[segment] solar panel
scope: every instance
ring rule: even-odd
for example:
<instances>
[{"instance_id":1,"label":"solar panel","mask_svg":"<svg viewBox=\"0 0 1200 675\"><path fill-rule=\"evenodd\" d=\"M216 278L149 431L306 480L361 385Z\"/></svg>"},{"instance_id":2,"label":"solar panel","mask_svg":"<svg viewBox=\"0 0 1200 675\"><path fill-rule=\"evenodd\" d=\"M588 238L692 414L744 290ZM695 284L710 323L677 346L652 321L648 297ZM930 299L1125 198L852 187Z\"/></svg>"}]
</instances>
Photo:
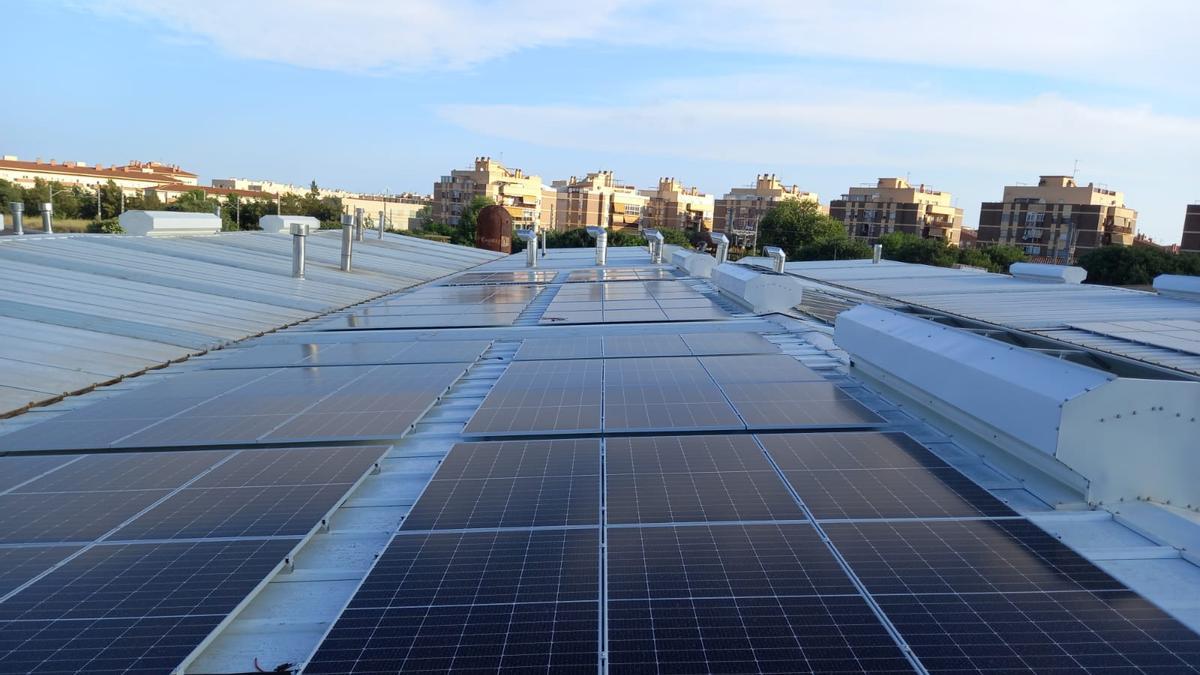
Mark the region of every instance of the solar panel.
<instances>
[{"instance_id":1,"label":"solar panel","mask_svg":"<svg viewBox=\"0 0 1200 675\"><path fill-rule=\"evenodd\" d=\"M226 350L220 357L206 363L209 369L272 368L292 366L321 366L434 363L472 363L490 346L490 341L470 340L466 341L425 342L413 341L407 342L268 344Z\"/></svg>"},{"instance_id":2,"label":"solar panel","mask_svg":"<svg viewBox=\"0 0 1200 675\"><path fill-rule=\"evenodd\" d=\"M0 541L7 543L83 542L93 540L105 534L167 494L168 490L139 490L135 491L117 491L62 493L37 493L0 495Z\"/></svg>"},{"instance_id":3,"label":"solar panel","mask_svg":"<svg viewBox=\"0 0 1200 675\"><path fill-rule=\"evenodd\" d=\"M778 465L785 470L831 470L911 468L950 468L947 464L906 434L893 432L842 432L821 434L759 434L758 437Z\"/></svg>"},{"instance_id":4,"label":"solar panel","mask_svg":"<svg viewBox=\"0 0 1200 675\"><path fill-rule=\"evenodd\" d=\"M403 530L514 527L558 527L570 525L596 525L599 517L599 476L551 476L483 479L435 480L431 481L404 521Z\"/></svg>"},{"instance_id":5,"label":"solar panel","mask_svg":"<svg viewBox=\"0 0 1200 675\"><path fill-rule=\"evenodd\" d=\"M610 358L664 357L703 356L733 354L777 354L779 350L756 333L693 333L651 335L573 336L569 338L526 338L513 360L557 360ZM572 303L560 305L566 309L580 305L595 306L597 311L603 306L599 303Z\"/></svg>"},{"instance_id":6,"label":"solar panel","mask_svg":"<svg viewBox=\"0 0 1200 675\"><path fill-rule=\"evenodd\" d=\"M601 431L601 385L604 367L600 361L524 361L512 363L494 386L466 426L463 434L503 434L558 431Z\"/></svg>"},{"instance_id":7,"label":"solar panel","mask_svg":"<svg viewBox=\"0 0 1200 675\"><path fill-rule=\"evenodd\" d=\"M394 538L350 603L349 609L512 603L517 602L559 602L594 601L598 598L599 535L596 529L504 531L483 531L459 533L402 534Z\"/></svg>"},{"instance_id":8,"label":"solar panel","mask_svg":"<svg viewBox=\"0 0 1200 675\"><path fill-rule=\"evenodd\" d=\"M567 339L553 338L529 338L524 340L514 357L514 361L535 360L571 360L597 358L604 356L604 338L597 336L575 336Z\"/></svg>"},{"instance_id":9,"label":"solar panel","mask_svg":"<svg viewBox=\"0 0 1200 675\"><path fill-rule=\"evenodd\" d=\"M304 326L312 330L360 330L467 327L509 326L519 317L519 312L496 312L494 313L468 313L428 315L421 316L401 315L377 316L373 317L357 315L338 315Z\"/></svg>"},{"instance_id":10,"label":"solar panel","mask_svg":"<svg viewBox=\"0 0 1200 675\"><path fill-rule=\"evenodd\" d=\"M680 335L649 335L605 336L604 341L604 353L607 358L664 356L683 356L691 354Z\"/></svg>"},{"instance_id":11,"label":"solar panel","mask_svg":"<svg viewBox=\"0 0 1200 675\"><path fill-rule=\"evenodd\" d=\"M871 411L830 382L762 382L764 383L723 384L721 388L749 429L769 429L815 427L845 427L883 424L887 421Z\"/></svg>"},{"instance_id":12,"label":"solar panel","mask_svg":"<svg viewBox=\"0 0 1200 675\"><path fill-rule=\"evenodd\" d=\"M512 477L564 476L596 475L600 473L600 443L594 439L510 441L456 444L439 467L436 476L436 480L481 479Z\"/></svg>"},{"instance_id":13,"label":"solar panel","mask_svg":"<svg viewBox=\"0 0 1200 675\"><path fill-rule=\"evenodd\" d=\"M45 473L63 466L70 462L78 460L78 456L34 456L18 456L0 457L0 493L10 490Z\"/></svg>"},{"instance_id":14,"label":"solar panel","mask_svg":"<svg viewBox=\"0 0 1200 675\"><path fill-rule=\"evenodd\" d=\"M79 550L79 546L36 546L4 547L0 546L0 596L5 595L50 568L55 564Z\"/></svg>"},{"instance_id":15,"label":"solar panel","mask_svg":"<svg viewBox=\"0 0 1200 675\"><path fill-rule=\"evenodd\" d=\"M444 282L443 286L454 286L480 284L512 284L552 282L555 278L558 271L550 270L519 270L517 271L489 272L470 272L458 275Z\"/></svg>"},{"instance_id":16,"label":"solar panel","mask_svg":"<svg viewBox=\"0 0 1200 675\"><path fill-rule=\"evenodd\" d=\"M607 538L608 566L608 596L610 600L657 599L693 597L772 596L830 594L841 595L857 593L854 586L810 524L763 524L753 525L611 528Z\"/></svg>"},{"instance_id":17,"label":"solar panel","mask_svg":"<svg viewBox=\"0 0 1200 675\"><path fill-rule=\"evenodd\" d=\"M976 672L1194 672L1200 661L1200 636L1131 591L1100 592L939 594L921 595L880 595L875 598L928 671L943 673Z\"/></svg>"},{"instance_id":18,"label":"solar panel","mask_svg":"<svg viewBox=\"0 0 1200 675\"><path fill-rule=\"evenodd\" d=\"M207 542L95 546L0 604L0 672L172 672L246 596L270 574L294 546L294 541Z\"/></svg>"},{"instance_id":19,"label":"solar panel","mask_svg":"<svg viewBox=\"0 0 1200 675\"><path fill-rule=\"evenodd\" d=\"M818 519L872 518L918 518L935 517L1014 516L1015 512L955 469L903 468L899 469L800 471L785 471L786 478Z\"/></svg>"},{"instance_id":20,"label":"solar panel","mask_svg":"<svg viewBox=\"0 0 1200 675\"><path fill-rule=\"evenodd\" d=\"M766 520L801 520L805 517L777 475L762 456L750 438L741 436L685 436L608 439L605 454L613 453L613 461L606 465L606 479L608 522L613 524Z\"/></svg>"},{"instance_id":21,"label":"solar panel","mask_svg":"<svg viewBox=\"0 0 1200 675\"><path fill-rule=\"evenodd\" d=\"M590 283L563 286L542 314L541 323L589 323L646 322L681 320L724 319L730 316L715 303L694 289L678 281L641 281L621 284Z\"/></svg>"},{"instance_id":22,"label":"solar panel","mask_svg":"<svg viewBox=\"0 0 1200 675\"><path fill-rule=\"evenodd\" d=\"M778 348L758 334L750 333L724 332L720 333L685 333L680 335L693 355L699 356L731 354L753 354L757 353L770 354L778 353Z\"/></svg>"},{"instance_id":23,"label":"solar panel","mask_svg":"<svg viewBox=\"0 0 1200 675\"><path fill-rule=\"evenodd\" d=\"M1104 590L1124 590L1122 584L1034 524L1021 520L931 521L832 523L823 526L826 532L871 593L957 593Z\"/></svg>"},{"instance_id":24,"label":"solar panel","mask_svg":"<svg viewBox=\"0 0 1200 675\"><path fill-rule=\"evenodd\" d=\"M752 355L700 356L699 361L717 383L722 385L735 384L791 383L813 381L825 381L823 376L801 364L793 357L781 354L750 354Z\"/></svg>"},{"instance_id":25,"label":"solar panel","mask_svg":"<svg viewBox=\"0 0 1200 675\"><path fill-rule=\"evenodd\" d=\"M88 455L14 491L19 493L84 492L145 489L170 489L182 485L195 476L230 455L231 451L189 451L185 452L140 453L108 453Z\"/></svg>"},{"instance_id":26,"label":"solar panel","mask_svg":"<svg viewBox=\"0 0 1200 675\"><path fill-rule=\"evenodd\" d=\"M914 672L888 633L862 598L851 595L827 596L724 598L610 601L608 616L608 659L613 670L636 672L660 672L849 673Z\"/></svg>"},{"instance_id":27,"label":"solar panel","mask_svg":"<svg viewBox=\"0 0 1200 675\"><path fill-rule=\"evenodd\" d=\"M169 447L299 440L385 439L399 437L466 371L466 364L415 364L397 365L190 371L20 430L5 438L10 447L33 449L72 449L106 447Z\"/></svg>"}]
</instances>

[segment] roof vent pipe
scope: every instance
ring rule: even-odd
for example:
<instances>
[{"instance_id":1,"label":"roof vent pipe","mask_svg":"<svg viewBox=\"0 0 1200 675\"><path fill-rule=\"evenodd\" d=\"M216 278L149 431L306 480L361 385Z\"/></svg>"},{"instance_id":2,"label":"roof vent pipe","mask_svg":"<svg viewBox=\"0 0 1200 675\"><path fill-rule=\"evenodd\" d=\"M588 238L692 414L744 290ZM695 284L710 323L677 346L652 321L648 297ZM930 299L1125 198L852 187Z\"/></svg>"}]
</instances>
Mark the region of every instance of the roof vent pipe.
<instances>
[{"instance_id":1,"label":"roof vent pipe","mask_svg":"<svg viewBox=\"0 0 1200 675\"><path fill-rule=\"evenodd\" d=\"M293 257L292 274L292 278L303 279L305 275L306 241L306 236L308 232L307 225L302 223L293 223L291 226L291 233L293 237L292 248Z\"/></svg>"},{"instance_id":2,"label":"roof vent pipe","mask_svg":"<svg viewBox=\"0 0 1200 675\"><path fill-rule=\"evenodd\" d=\"M43 225L43 231L48 234L53 233L52 222L53 206L51 202L41 203L41 213Z\"/></svg>"},{"instance_id":3,"label":"roof vent pipe","mask_svg":"<svg viewBox=\"0 0 1200 675\"><path fill-rule=\"evenodd\" d=\"M345 272L350 272L352 267L352 253L355 225L355 217L347 214L341 216L342 232L342 237L341 260L340 269Z\"/></svg>"},{"instance_id":4,"label":"roof vent pipe","mask_svg":"<svg viewBox=\"0 0 1200 675\"><path fill-rule=\"evenodd\" d=\"M875 244L872 248L872 264L879 264L882 258L882 244Z\"/></svg>"},{"instance_id":5,"label":"roof vent pipe","mask_svg":"<svg viewBox=\"0 0 1200 675\"><path fill-rule=\"evenodd\" d=\"M589 235L595 239L595 264L599 266L605 266L606 262L607 234L606 229L596 226L590 226L586 228Z\"/></svg>"},{"instance_id":6,"label":"roof vent pipe","mask_svg":"<svg viewBox=\"0 0 1200 675\"><path fill-rule=\"evenodd\" d=\"M13 217L13 231L14 235L23 235L23 216L24 204L21 202L10 202L9 206Z\"/></svg>"},{"instance_id":7,"label":"roof vent pipe","mask_svg":"<svg viewBox=\"0 0 1200 675\"><path fill-rule=\"evenodd\" d=\"M716 264L722 264L728 261L729 239L724 233L712 233L710 236L711 240L716 246L715 256Z\"/></svg>"},{"instance_id":8,"label":"roof vent pipe","mask_svg":"<svg viewBox=\"0 0 1200 675\"><path fill-rule=\"evenodd\" d=\"M378 212L379 221L378 219L378 239L381 240L384 238L384 232L386 216L386 212L382 210Z\"/></svg>"},{"instance_id":9,"label":"roof vent pipe","mask_svg":"<svg viewBox=\"0 0 1200 675\"><path fill-rule=\"evenodd\" d=\"M526 242L526 267L533 268L537 268L537 234L534 230L528 229L519 229L515 232L519 239Z\"/></svg>"},{"instance_id":10,"label":"roof vent pipe","mask_svg":"<svg viewBox=\"0 0 1200 675\"><path fill-rule=\"evenodd\" d=\"M356 208L354 214L354 239L357 241L364 241L364 236L363 228L364 226L364 208Z\"/></svg>"},{"instance_id":11,"label":"roof vent pipe","mask_svg":"<svg viewBox=\"0 0 1200 675\"><path fill-rule=\"evenodd\" d=\"M655 229L651 229L644 232L650 246L651 264L662 264L662 257L664 238L660 231Z\"/></svg>"},{"instance_id":12,"label":"roof vent pipe","mask_svg":"<svg viewBox=\"0 0 1200 675\"><path fill-rule=\"evenodd\" d=\"M764 252L773 262L773 268L776 273L783 274L786 261L786 254L780 247L768 246L764 248Z\"/></svg>"},{"instance_id":13,"label":"roof vent pipe","mask_svg":"<svg viewBox=\"0 0 1200 675\"><path fill-rule=\"evenodd\" d=\"M541 256L544 257L546 256L547 243L548 239L548 230L543 230L541 233L542 240L541 245Z\"/></svg>"}]
</instances>

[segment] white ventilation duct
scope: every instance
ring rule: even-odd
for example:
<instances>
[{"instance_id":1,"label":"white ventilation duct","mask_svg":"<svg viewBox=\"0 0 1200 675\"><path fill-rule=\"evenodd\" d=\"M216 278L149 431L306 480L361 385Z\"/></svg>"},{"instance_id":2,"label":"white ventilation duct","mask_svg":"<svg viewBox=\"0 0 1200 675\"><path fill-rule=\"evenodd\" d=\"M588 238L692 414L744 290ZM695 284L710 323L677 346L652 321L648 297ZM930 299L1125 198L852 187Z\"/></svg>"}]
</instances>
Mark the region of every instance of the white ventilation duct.
<instances>
[{"instance_id":1,"label":"white ventilation duct","mask_svg":"<svg viewBox=\"0 0 1200 675\"><path fill-rule=\"evenodd\" d=\"M305 216L291 215L263 215L259 221L259 227L263 232L286 234L293 232L293 225L300 225L306 227L310 233L320 229L320 222L317 218Z\"/></svg>"},{"instance_id":2,"label":"white ventilation duct","mask_svg":"<svg viewBox=\"0 0 1200 675\"><path fill-rule=\"evenodd\" d=\"M526 267L533 268L537 268L537 233L531 229L518 229L516 232L517 237L526 243Z\"/></svg>"},{"instance_id":3,"label":"white ventilation duct","mask_svg":"<svg viewBox=\"0 0 1200 675\"><path fill-rule=\"evenodd\" d=\"M772 267L775 272L781 274L785 272L786 254L780 247L768 246L764 248L764 253L772 260Z\"/></svg>"},{"instance_id":4,"label":"white ventilation duct","mask_svg":"<svg viewBox=\"0 0 1200 675\"><path fill-rule=\"evenodd\" d=\"M717 264L716 259L706 254L681 248L673 252L671 256L671 263L691 276L709 278Z\"/></svg>"},{"instance_id":5,"label":"white ventilation duct","mask_svg":"<svg viewBox=\"0 0 1200 675\"><path fill-rule=\"evenodd\" d=\"M1070 284L1078 284L1083 282L1087 273L1084 268L1071 266L1031 263L1014 263L1009 267L1009 272L1013 277L1024 280L1047 283Z\"/></svg>"},{"instance_id":6,"label":"white ventilation duct","mask_svg":"<svg viewBox=\"0 0 1200 675\"><path fill-rule=\"evenodd\" d=\"M722 293L758 314L784 311L794 307L802 301L802 283L797 279L787 275L771 274L758 269L731 263L725 263L715 267L712 273L712 281Z\"/></svg>"},{"instance_id":7,"label":"white ventilation duct","mask_svg":"<svg viewBox=\"0 0 1200 675\"><path fill-rule=\"evenodd\" d=\"M652 264L658 264L662 262L662 249L664 241L663 235L656 229L645 229L643 234L647 241Z\"/></svg>"},{"instance_id":8,"label":"white ventilation duct","mask_svg":"<svg viewBox=\"0 0 1200 675\"><path fill-rule=\"evenodd\" d=\"M585 229L589 235L595 239L595 264L599 266L605 266L606 262L607 234L606 229L596 226L590 226Z\"/></svg>"},{"instance_id":9,"label":"white ventilation duct","mask_svg":"<svg viewBox=\"0 0 1200 675\"><path fill-rule=\"evenodd\" d=\"M1173 298L1195 301L1200 301L1200 277L1179 275L1158 275L1153 282L1153 288L1161 295Z\"/></svg>"},{"instance_id":10,"label":"white ventilation duct","mask_svg":"<svg viewBox=\"0 0 1200 675\"><path fill-rule=\"evenodd\" d=\"M212 213L199 213L133 210L119 215L119 225L126 234L150 236L172 236L217 234L221 229L221 219Z\"/></svg>"},{"instance_id":11,"label":"white ventilation duct","mask_svg":"<svg viewBox=\"0 0 1200 675\"><path fill-rule=\"evenodd\" d=\"M717 264L722 264L728 262L728 252L730 243L728 237L722 233L711 233L710 238L716 247L715 258Z\"/></svg>"},{"instance_id":12,"label":"white ventilation duct","mask_svg":"<svg viewBox=\"0 0 1200 675\"><path fill-rule=\"evenodd\" d=\"M1119 378L1095 369L962 330L889 310L862 304L837 316L834 340L851 356L853 370L900 400L910 402L935 417L1084 494L1094 504L1140 499L1200 506L1200 466L1195 457L1195 439L1200 429L1200 382Z\"/></svg>"}]
</instances>

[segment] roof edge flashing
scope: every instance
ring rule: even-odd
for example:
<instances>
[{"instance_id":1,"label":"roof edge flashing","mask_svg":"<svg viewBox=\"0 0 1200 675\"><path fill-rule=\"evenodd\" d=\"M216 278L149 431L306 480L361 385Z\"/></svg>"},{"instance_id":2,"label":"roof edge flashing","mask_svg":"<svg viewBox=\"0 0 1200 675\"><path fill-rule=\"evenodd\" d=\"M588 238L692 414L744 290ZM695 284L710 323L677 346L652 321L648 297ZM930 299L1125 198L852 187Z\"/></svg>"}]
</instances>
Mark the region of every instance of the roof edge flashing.
<instances>
[{"instance_id":1,"label":"roof edge flashing","mask_svg":"<svg viewBox=\"0 0 1200 675\"><path fill-rule=\"evenodd\" d=\"M786 311L793 308L802 301L803 285L797 278L786 275L772 273L737 264L725 263L714 267L711 276L714 284L722 294L729 297L758 314Z\"/></svg>"},{"instance_id":2,"label":"roof edge flashing","mask_svg":"<svg viewBox=\"0 0 1200 675\"><path fill-rule=\"evenodd\" d=\"M1086 279L1087 273L1085 269L1081 267L1038 263L1014 263L1009 267L1009 272L1014 278L1027 281L1062 284L1080 284Z\"/></svg>"}]
</instances>

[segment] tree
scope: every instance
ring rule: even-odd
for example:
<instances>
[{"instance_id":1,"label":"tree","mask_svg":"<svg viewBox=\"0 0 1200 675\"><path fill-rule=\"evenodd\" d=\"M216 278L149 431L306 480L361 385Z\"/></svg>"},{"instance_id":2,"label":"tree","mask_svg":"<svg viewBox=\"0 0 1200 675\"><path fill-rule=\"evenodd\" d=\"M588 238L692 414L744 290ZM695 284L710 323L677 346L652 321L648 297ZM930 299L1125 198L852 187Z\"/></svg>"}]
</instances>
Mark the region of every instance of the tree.
<instances>
[{"instance_id":1,"label":"tree","mask_svg":"<svg viewBox=\"0 0 1200 675\"><path fill-rule=\"evenodd\" d=\"M167 206L167 211L203 213L214 213L218 202L214 199L209 199L202 190L191 190L182 194Z\"/></svg>"},{"instance_id":2,"label":"tree","mask_svg":"<svg viewBox=\"0 0 1200 675\"><path fill-rule=\"evenodd\" d=\"M1079 258L1078 265L1088 270L1087 283L1118 285L1150 285L1156 275L1167 274L1200 275L1200 254L1173 254L1155 247L1143 246L1123 246L1113 245L1091 250Z\"/></svg>"},{"instance_id":3,"label":"tree","mask_svg":"<svg viewBox=\"0 0 1200 675\"><path fill-rule=\"evenodd\" d=\"M840 238L833 237L802 247L792 259L797 260L846 260L871 258L873 253L871 246L861 241L844 236Z\"/></svg>"},{"instance_id":4,"label":"tree","mask_svg":"<svg viewBox=\"0 0 1200 675\"><path fill-rule=\"evenodd\" d=\"M958 250L948 244L945 240L938 238L925 239L914 234L903 232L891 232L880 237L879 242L882 246L882 256L889 260L945 267L952 267L958 261Z\"/></svg>"},{"instance_id":5,"label":"tree","mask_svg":"<svg viewBox=\"0 0 1200 675\"><path fill-rule=\"evenodd\" d=\"M820 212L818 204L805 200L787 200L777 204L765 214L759 224L758 242L762 246L777 246L784 250L790 258L804 259L800 248L833 240L846 240L845 224Z\"/></svg>"},{"instance_id":6,"label":"tree","mask_svg":"<svg viewBox=\"0 0 1200 675\"><path fill-rule=\"evenodd\" d=\"M488 206L494 205L494 201L490 197L482 196L475 196L470 201L460 216L455 243L461 244L465 246L474 246L475 244L478 213Z\"/></svg>"}]
</instances>

